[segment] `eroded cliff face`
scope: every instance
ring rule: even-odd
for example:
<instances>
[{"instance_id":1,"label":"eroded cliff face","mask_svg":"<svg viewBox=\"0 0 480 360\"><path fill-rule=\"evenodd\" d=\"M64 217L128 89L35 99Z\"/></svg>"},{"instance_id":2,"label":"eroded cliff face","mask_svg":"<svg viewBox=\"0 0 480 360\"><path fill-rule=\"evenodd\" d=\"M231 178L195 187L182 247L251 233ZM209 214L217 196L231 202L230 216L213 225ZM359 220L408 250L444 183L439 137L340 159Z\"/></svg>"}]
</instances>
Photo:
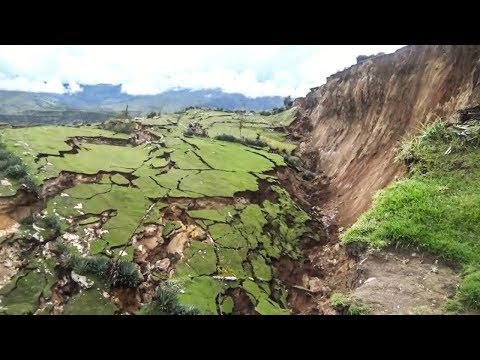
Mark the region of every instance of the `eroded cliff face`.
<instances>
[{"instance_id":1,"label":"eroded cliff face","mask_svg":"<svg viewBox=\"0 0 480 360\"><path fill-rule=\"evenodd\" d=\"M359 215L370 206L373 192L382 188L403 171L401 165L394 162L394 157L400 143L403 138L418 131L423 123L429 123L440 117L446 119L458 116L459 110L480 104L480 45L417 45L405 47L392 54L375 57L331 76L324 85L313 89L305 98L297 99L295 103L300 113L290 127L291 136L301 140L297 152L305 162L307 167L318 173L323 171L330 179L330 198L324 209L328 211L338 211L337 219L339 226L347 226L353 223Z\"/></svg>"}]
</instances>

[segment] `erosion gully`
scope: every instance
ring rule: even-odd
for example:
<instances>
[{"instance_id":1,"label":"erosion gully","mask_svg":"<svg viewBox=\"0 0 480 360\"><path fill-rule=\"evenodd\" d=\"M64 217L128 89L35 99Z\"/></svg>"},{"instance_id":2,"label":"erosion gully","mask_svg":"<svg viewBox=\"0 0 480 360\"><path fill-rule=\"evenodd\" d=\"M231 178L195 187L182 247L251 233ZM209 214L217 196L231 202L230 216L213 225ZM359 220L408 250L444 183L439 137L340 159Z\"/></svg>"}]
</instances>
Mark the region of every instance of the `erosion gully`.
<instances>
[{"instance_id":1,"label":"erosion gully","mask_svg":"<svg viewBox=\"0 0 480 360\"><path fill-rule=\"evenodd\" d=\"M275 277L283 283L288 291L288 306L294 314L330 314L334 313L329 304L329 299L332 293L346 291L351 288L358 276L355 271L356 260L350 257L338 241L338 231L330 216L322 214L321 207L328 195L328 178L320 175L313 181L309 182L304 180L293 170L287 167L277 167L268 175L274 175L295 200L312 218L311 225L314 230L322 235L319 243L306 238L299 239L303 257L299 260L294 260L286 256L279 258L273 265L276 271ZM20 188L14 196L0 197L0 224L4 228L8 228L8 224L17 223L29 216L44 209L49 200L63 191L80 184L101 182L103 176L119 174L129 180L129 187L136 176L129 172L114 171L110 172L102 171L92 175L61 171L57 177L46 180L36 195ZM169 198L151 199L152 204L147 211L141 223L159 201L168 205L161 215L165 221L180 221L191 234L204 237L209 242L208 235L201 232L194 219L190 218L184 209L214 209L238 203L246 204L251 203L260 204L267 199L275 203L277 194L270 187L267 181L258 179L259 190L238 192L232 197ZM140 267L147 280L137 289L128 289L120 288L112 289L112 300L121 312L138 310L141 302L148 302L153 296L155 285L150 276L150 267L159 259L165 259L167 248L166 244L151 252L148 245L157 234L153 224L147 225L141 234L136 234L140 224L126 245L134 245L134 260ZM118 139L103 137L79 137L69 138L66 142L72 150L61 151L57 154L38 154L36 161L47 156L58 156L62 157L66 154L77 154L80 148L76 141L123 146L137 146L148 141L159 141L159 137L149 131L149 127L137 123L134 135L128 139ZM58 269L59 280L52 286L52 299L57 305L52 313L61 313L63 304L81 289L63 269ZM243 288L227 289L226 295L230 295L234 300L233 314L255 314L254 307ZM30 242L22 249L16 242L8 244L5 241L2 251L9 251L14 262L31 251L41 242ZM180 257L175 253L169 257L170 264L164 264L166 273L173 271ZM98 214L101 218L99 229L111 216L115 216L115 208ZM75 218L70 227L74 227L93 214L85 214ZM160 170L166 172L175 165L169 158L169 154L165 153L167 165ZM45 306L45 299L39 299L39 311ZM138 251L140 242L143 246L139 249L148 249L142 253ZM56 238L56 236L41 243L44 245ZM195 146L182 139L194 148Z\"/></svg>"}]
</instances>

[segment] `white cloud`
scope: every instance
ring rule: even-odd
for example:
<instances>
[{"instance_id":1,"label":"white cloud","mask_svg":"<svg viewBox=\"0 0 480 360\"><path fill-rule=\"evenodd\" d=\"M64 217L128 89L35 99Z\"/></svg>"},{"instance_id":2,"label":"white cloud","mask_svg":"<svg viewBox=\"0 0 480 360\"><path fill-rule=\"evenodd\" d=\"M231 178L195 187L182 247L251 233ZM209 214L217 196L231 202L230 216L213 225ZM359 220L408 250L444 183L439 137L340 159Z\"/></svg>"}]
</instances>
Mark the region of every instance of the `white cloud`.
<instances>
[{"instance_id":1,"label":"white cloud","mask_svg":"<svg viewBox=\"0 0 480 360\"><path fill-rule=\"evenodd\" d=\"M155 94L176 87L197 89L204 88L220 88L226 92L238 92L250 96L279 95L305 96L310 87L318 86L325 82L326 77L355 63L356 56L362 54L368 55L380 52L392 52L401 47L400 45L370 45L304 46L296 45L282 46L278 45L228 46L173 46L143 46L92 45L88 46L0 46L0 89L51 92L62 92L66 90L61 83L68 83L72 92L80 89L78 84L94 84L101 83L122 84L122 91L132 94Z\"/></svg>"}]
</instances>

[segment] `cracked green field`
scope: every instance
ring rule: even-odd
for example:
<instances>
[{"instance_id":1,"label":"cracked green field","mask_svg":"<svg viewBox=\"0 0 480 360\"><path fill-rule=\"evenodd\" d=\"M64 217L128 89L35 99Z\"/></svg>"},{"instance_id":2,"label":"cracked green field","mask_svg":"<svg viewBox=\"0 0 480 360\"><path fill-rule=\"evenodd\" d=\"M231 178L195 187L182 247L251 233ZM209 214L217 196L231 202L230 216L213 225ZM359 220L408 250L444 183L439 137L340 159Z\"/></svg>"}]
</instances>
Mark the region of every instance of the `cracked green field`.
<instances>
[{"instance_id":1,"label":"cracked green field","mask_svg":"<svg viewBox=\"0 0 480 360\"><path fill-rule=\"evenodd\" d=\"M0 137L7 149L22 160L35 182L40 186L48 180L56 190L48 196L30 223L22 223L18 231L3 238L2 245L22 244L32 237L41 238L20 270L5 283L0 291L0 313L10 314L53 313L51 290L59 285L61 269L54 265L56 254L51 252L52 246L64 240L78 256L102 256L131 262L135 260L135 240L150 223L163 225L163 247L188 224L202 228L209 236L205 241L189 239L179 259L171 257L176 263L168 281L176 283L181 289L178 298L182 305L193 305L203 314L228 314L238 312L236 301L229 293L239 287L250 300L253 311L259 314L290 314L286 301L286 289L276 278L274 262L284 255L296 259L301 256L298 241L301 236L316 237L309 226L309 217L280 185L273 172L285 164L283 156L275 152L289 153L296 145L286 142L284 134L273 129L287 126L293 118L294 109L270 116L250 115L194 110L142 121L143 131L161 137L138 145L128 143L128 134L118 134L95 127L38 127L1 130ZM82 290L64 299L63 314L111 314L119 311L113 303L112 288L95 278L93 287ZM220 134L264 139L268 147L261 148L212 139ZM167 231L167 223L161 223L170 205L186 210L177 221L180 225ZM185 137L182 130L192 122L198 122L208 129L210 137ZM46 230L43 218L53 217L58 225L59 232ZM262 186L269 186L273 198L263 198ZM151 276L143 276L143 282L155 281L155 287L167 280L151 280ZM187 201L196 203L193 209L184 206ZM64 180L73 173L76 180ZM13 183L11 193L21 184ZM68 141L74 139L75 149ZM40 303L49 304L40 308Z\"/></svg>"}]
</instances>

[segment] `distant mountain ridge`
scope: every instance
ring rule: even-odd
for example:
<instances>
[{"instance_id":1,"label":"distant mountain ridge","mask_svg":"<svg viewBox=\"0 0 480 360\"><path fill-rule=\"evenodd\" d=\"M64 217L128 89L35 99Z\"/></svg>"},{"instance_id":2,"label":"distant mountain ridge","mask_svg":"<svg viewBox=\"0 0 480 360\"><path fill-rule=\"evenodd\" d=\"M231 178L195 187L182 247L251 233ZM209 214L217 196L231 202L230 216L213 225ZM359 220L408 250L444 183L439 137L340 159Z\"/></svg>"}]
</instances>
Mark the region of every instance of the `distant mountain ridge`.
<instances>
[{"instance_id":1,"label":"distant mountain ridge","mask_svg":"<svg viewBox=\"0 0 480 360\"><path fill-rule=\"evenodd\" d=\"M259 111L270 109L283 106L283 96L270 96L251 98L239 93L226 93L219 89L208 89L194 90L188 89L170 90L154 95L132 95L123 93L121 85L103 84L95 85L81 85L82 91L63 94L0 90L0 121L14 123L16 119L26 119L30 116L41 118L44 111L49 111L49 119L55 118L55 113L59 116L58 120L62 122L62 115L69 111L69 122L72 117L72 112L78 112L79 120L83 120L82 115L88 113L90 120L97 117L91 115L97 113L99 118L111 116L111 112L118 112L124 110L127 105L131 114L145 114L151 111L173 112L181 110L188 106L219 107L229 110L245 109ZM68 89L68 84L63 85Z\"/></svg>"}]
</instances>

